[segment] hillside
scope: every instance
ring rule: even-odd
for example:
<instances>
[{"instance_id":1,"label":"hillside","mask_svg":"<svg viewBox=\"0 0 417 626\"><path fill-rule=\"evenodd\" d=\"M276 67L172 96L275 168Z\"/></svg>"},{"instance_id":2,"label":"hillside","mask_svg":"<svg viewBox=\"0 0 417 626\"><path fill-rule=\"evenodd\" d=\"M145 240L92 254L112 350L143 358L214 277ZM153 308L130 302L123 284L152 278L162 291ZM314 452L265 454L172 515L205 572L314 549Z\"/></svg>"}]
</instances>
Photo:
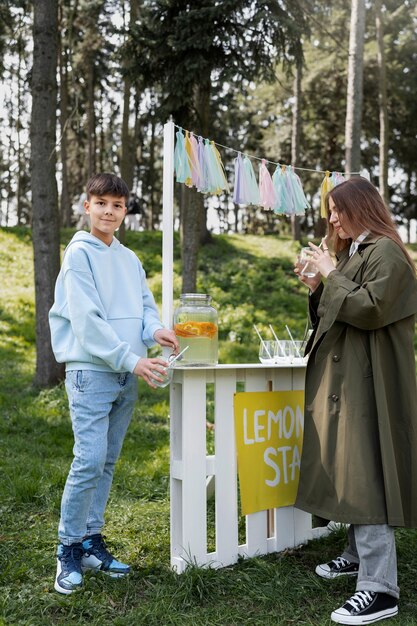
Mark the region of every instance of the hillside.
<instances>
[{"instance_id":1,"label":"hillside","mask_svg":"<svg viewBox=\"0 0 417 626\"><path fill-rule=\"evenodd\" d=\"M0 230L0 626L52 626L113 624L117 626L274 626L278 625L319 626L329 623L330 612L354 591L350 580L337 580L330 584L314 574L316 564L342 553L346 538L343 529L299 549L248 560L220 570L190 568L179 577L169 568L169 420L168 389L151 390L139 382L139 399L116 471L106 519L106 539L118 558L134 566L130 578L116 581L105 577L86 577L84 590L67 598L54 593L56 532L62 491L72 457L72 433L64 385L42 391L32 388L35 350L32 251L28 229ZM218 236L203 250L200 261L199 290L211 294L219 311L222 362L257 361L258 342L252 327L254 322L266 333L269 322L281 335L287 322L296 336L302 336L306 320L306 293L291 272L297 245L290 241L271 237ZM417 532L396 529L402 602L400 616L393 623L405 626L416 624L415 578L417 571ZM127 243L143 260L153 292L160 301L161 279L161 233L127 233ZM214 504L208 503L208 540L213 550ZM63 247L73 231L62 231ZM177 273L175 284L178 296L181 281ZM245 520L241 516L240 528L244 534ZM208 431L208 449L212 443L212 433Z\"/></svg>"}]
</instances>

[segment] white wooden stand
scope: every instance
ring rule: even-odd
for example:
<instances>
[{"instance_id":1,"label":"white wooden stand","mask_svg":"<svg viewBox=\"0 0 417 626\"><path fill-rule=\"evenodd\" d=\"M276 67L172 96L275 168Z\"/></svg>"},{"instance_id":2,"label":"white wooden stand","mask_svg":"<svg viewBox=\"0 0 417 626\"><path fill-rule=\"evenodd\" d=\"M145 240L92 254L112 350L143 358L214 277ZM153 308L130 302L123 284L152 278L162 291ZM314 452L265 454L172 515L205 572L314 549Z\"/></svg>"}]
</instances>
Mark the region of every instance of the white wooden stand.
<instances>
[{"instance_id":1,"label":"white wooden stand","mask_svg":"<svg viewBox=\"0 0 417 626\"><path fill-rule=\"evenodd\" d=\"M239 513L233 401L237 383L243 383L245 391L302 390L304 386L305 365L283 366L267 366L259 364L219 365L210 368L184 368L176 370L171 388L171 444L170 467L171 503L171 565L180 574L190 563L200 566L222 567L235 563L239 556L249 557L279 551L296 546L324 533L324 529L312 529L311 515L292 507L283 507L246 516L246 540L239 545L238 534ZM215 550L210 552L207 548L207 477L215 476ZM215 455L206 455L206 396L208 383L214 383L214 401Z\"/></svg>"}]
</instances>

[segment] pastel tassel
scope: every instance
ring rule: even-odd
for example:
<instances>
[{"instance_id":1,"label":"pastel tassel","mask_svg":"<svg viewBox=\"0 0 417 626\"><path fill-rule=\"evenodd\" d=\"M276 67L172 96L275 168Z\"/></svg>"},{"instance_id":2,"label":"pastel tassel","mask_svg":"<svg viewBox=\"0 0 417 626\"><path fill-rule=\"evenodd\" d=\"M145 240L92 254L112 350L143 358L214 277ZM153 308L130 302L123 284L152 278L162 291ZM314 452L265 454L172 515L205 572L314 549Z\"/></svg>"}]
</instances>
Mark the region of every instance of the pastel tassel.
<instances>
[{"instance_id":1,"label":"pastel tassel","mask_svg":"<svg viewBox=\"0 0 417 626\"><path fill-rule=\"evenodd\" d=\"M238 154L234 161L234 168L235 174L233 196L233 202L237 204L247 204L244 182L244 168L242 156L239 151Z\"/></svg>"},{"instance_id":2,"label":"pastel tassel","mask_svg":"<svg viewBox=\"0 0 417 626\"><path fill-rule=\"evenodd\" d=\"M179 129L176 134L177 139L174 152L174 163L176 178L177 182L184 183L191 178L191 163L185 147L185 139L181 129Z\"/></svg>"},{"instance_id":3,"label":"pastel tassel","mask_svg":"<svg viewBox=\"0 0 417 626\"><path fill-rule=\"evenodd\" d=\"M246 201L247 204L259 205L261 201L260 200L260 194L258 185L253 167L250 159L246 156L244 156L243 161L243 186L245 191Z\"/></svg>"},{"instance_id":4,"label":"pastel tassel","mask_svg":"<svg viewBox=\"0 0 417 626\"><path fill-rule=\"evenodd\" d=\"M338 186L336 185L340 184L346 180L344 176L338 172L332 172L331 177L331 181L332 179L333 186Z\"/></svg>"},{"instance_id":5,"label":"pastel tassel","mask_svg":"<svg viewBox=\"0 0 417 626\"><path fill-rule=\"evenodd\" d=\"M320 214L322 218L327 218L327 213L325 204L325 200L327 193L333 189L334 185L331 179L330 175L330 171L326 171L325 176L322 182L320 189L320 195L321 199L320 208Z\"/></svg>"},{"instance_id":6,"label":"pastel tassel","mask_svg":"<svg viewBox=\"0 0 417 626\"><path fill-rule=\"evenodd\" d=\"M196 138L193 133L189 133L189 155L191 163L191 167L192 185L198 189L201 185L202 176L199 159L198 148L198 143ZM187 150L187 143L186 148Z\"/></svg>"},{"instance_id":7,"label":"pastel tassel","mask_svg":"<svg viewBox=\"0 0 417 626\"><path fill-rule=\"evenodd\" d=\"M289 169L290 171L290 166L283 165L282 167L284 179L284 183L286 192L286 215L292 215L296 213L295 202L292 185L291 183Z\"/></svg>"},{"instance_id":8,"label":"pastel tassel","mask_svg":"<svg viewBox=\"0 0 417 626\"><path fill-rule=\"evenodd\" d=\"M286 171L286 166L280 166L278 165L273 175L272 180L273 181L276 199L273 209L276 214L287 215L291 214L293 203L287 188Z\"/></svg>"},{"instance_id":9,"label":"pastel tassel","mask_svg":"<svg viewBox=\"0 0 417 626\"><path fill-rule=\"evenodd\" d=\"M291 166L288 166L288 177L292 190L293 203L294 207L294 211L295 215L303 215L306 209L311 207L304 193L302 186L301 181L299 177Z\"/></svg>"},{"instance_id":10,"label":"pastel tassel","mask_svg":"<svg viewBox=\"0 0 417 626\"><path fill-rule=\"evenodd\" d=\"M229 192L229 189L220 155L213 141L205 140L205 149L204 154L207 165L209 189L212 193L220 193L224 190Z\"/></svg>"},{"instance_id":11,"label":"pastel tassel","mask_svg":"<svg viewBox=\"0 0 417 626\"><path fill-rule=\"evenodd\" d=\"M259 183L260 201L262 206L266 209L272 209L276 202L276 198L273 184L271 176L266 165L266 160L262 158L261 164L259 168Z\"/></svg>"},{"instance_id":12,"label":"pastel tassel","mask_svg":"<svg viewBox=\"0 0 417 626\"><path fill-rule=\"evenodd\" d=\"M200 179L200 183L198 187L198 191L204 193L209 191L208 177L208 173L206 164L205 153L205 144L203 138L200 136L198 139L198 158L201 178Z\"/></svg>"},{"instance_id":13,"label":"pastel tassel","mask_svg":"<svg viewBox=\"0 0 417 626\"><path fill-rule=\"evenodd\" d=\"M191 151L192 151L190 139L190 135L189 131L185 131L185 143L184 141L186 155L187 155L189 166L190 164L190 175L186 178L184 182L186 186L191 187L193 186L192 173L193 165L192 167Z\"/></svg>"}]
</instances>

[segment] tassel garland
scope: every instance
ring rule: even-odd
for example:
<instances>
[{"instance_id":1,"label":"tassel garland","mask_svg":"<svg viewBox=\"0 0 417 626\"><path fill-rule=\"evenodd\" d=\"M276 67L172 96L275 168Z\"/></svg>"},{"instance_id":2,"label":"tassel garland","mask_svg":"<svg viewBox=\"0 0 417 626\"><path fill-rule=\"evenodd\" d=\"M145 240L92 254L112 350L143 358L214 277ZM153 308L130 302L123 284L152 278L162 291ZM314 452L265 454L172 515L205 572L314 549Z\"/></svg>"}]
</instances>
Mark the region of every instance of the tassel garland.
<instances>
[{"instance_id":1,"label":"tassel garland","mask_svg":"<svg viewBox=\"0 0 417 626\"><path fill-rule=\"evenodd\" d=\"M266 159L262 159L259 168L259 184L250 158L239 151L234 161L234 179L233 200L236 204L261 206L279 215L304 215L305 211L311 206L306 197L299 177L291 166L278 164L271 178ZM203 193L230 193L225 171L220 154L214 141L195 136L192 132L180 128L176 133L176 143L174 153L174 164L176 180ZM326 217L325 198L328 192L346 179L338 172L326 171L320 189L320 217Z\"/></svg>"}]
</instances>

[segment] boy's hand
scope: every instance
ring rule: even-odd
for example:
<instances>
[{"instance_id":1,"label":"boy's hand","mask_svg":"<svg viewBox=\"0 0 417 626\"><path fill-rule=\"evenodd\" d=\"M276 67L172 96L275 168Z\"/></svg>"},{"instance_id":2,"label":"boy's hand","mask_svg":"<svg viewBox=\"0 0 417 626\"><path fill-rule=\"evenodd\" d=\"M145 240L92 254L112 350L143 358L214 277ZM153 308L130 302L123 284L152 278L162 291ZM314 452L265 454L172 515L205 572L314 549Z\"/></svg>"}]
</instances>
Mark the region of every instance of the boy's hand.
<instances>
[{"instance_id":1,"label":"boy's hand","mask_svg":"<svg viewBox=\"0 0 417 626\"><path fill-rule=\"evenodd\" d=\"M173 330L165 329L158 329L154 334L154 340L162 346L166 346L171 348L175 354L178 353L179 347L179 343L177 338Z\"/></svg>"},{"instance_id":2,"label":"boy's hand","mask_svg":"<svg viewBox=\"0 0 417 626\"><path fill-rule=\"evenodd\" d=\"M162 375L168 366L168 362L159 357L153 358L147 358L143 357L145 358L140 358L135 367L133 373L144 380L149 386L153 388L158 388L154 383L155 380L162 382L163 379L158 376L159 371Z\"/></svg>"}]
</instances>

